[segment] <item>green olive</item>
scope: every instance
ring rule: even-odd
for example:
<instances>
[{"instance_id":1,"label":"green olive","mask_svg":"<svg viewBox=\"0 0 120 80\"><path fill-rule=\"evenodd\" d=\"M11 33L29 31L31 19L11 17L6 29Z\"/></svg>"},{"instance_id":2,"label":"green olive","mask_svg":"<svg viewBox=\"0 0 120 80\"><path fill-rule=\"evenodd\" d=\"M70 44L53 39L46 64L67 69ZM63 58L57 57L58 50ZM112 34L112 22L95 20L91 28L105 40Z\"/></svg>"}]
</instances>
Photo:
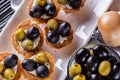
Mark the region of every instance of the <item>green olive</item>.
<instances>
[{"instance_id":1,"label":"green olive","mask_svg":"<svg viewBox=\"0 0 120 80\"><path fill-rule=\"evenodd\" d=\"M51 30L56 30L58 26L58 24L57 20L53 19L50 19L47 23L47 27Z\"/></svg>"},{"instance_id":2,"label":"green olive","mask_svg":"<svg viewBox=\"0 0 120 80\"><path fill-rule=\"evenodd\" d=\"M37 54L36 54L34 58L35 61L41 64L42 64L46 63L48 59L45 52L41 52Z\"/></svg>"},{"instance_id":3,"label":"green olive","mask_svg":"<svg viewBox=\"0 0 120 80\"><path fill-rule=\"evenodd\" d=\"M67 0L57 0L57 2L64 5L67 4Z\"/></svg>"},{"instance_id":4,"label":"green olive","mask_svg":"<svg viewBox=\"0 0 120 80\"><path fill-rule=\"evenodd\" d=\"M36 0L36 4L43 7L44 6L47 4L47 0Z\"/></svg>"},{"instance_id":5,"label":"green olive","mask_svg":"<svg viewBox=\"0 0 120 80\"><path fill-rule=\"evenodd\" d=\"M25 39L22 43L21 41L21 46L24 50L28 50L28 51L33 49L34 43L33 41L29 39Z\"/></svg>"},{"instance_id":6,"label":"green olive","mask_svg":"<svg viewBox=\"0 0 120 80\"><path fill-rule=\"evenodd\" d=\"M88 51L90 51L90 55L93 56L94 56L94 53L92 49L90 50Z\"/></svg>"},{"instance_id":7,"label":"green olive","mask_svg":"<svg viewBox=\"0 0 120 80\"><path fill-rule=\"evenodd\" d=\"M105 60L106 61L102 61L99 66L98 69L98 73L99 71L100 75L105 76L109 75L109 74L111 70L111 66L110 62Z\"/></svg>"},{"instance_id":8,"label":"green olive","mask_svg":"<svg viewBox=\"0 0 120 80\"><path fill-rule=\"evenodd\" d=\"M21 41L25 39L26 37L26 35L23 29L18 29L17 31L16 29L15 36L15 37L17 41Z\"/></svg>"},{"instance_id":9,"label":"green olive","mask_svg":"<svg viewBox=\"0 0 120 80\"><path fill-rule=\"evenodd\" d=\"M15 77L15 73L12 69L8 68L6 69L5 69L4 73L4 77L8 80L13 80Z\"/></svg>"},{"instance_id":10,"label":"green olive","mask_svg":"<svg viewBox=\"0 0 120 80\"><path fill-rule=\"evenodd\" d=\"M85 75L80 74L76 75L73 79L74 80L86 80L86 77L84 76Z\"/></svg>"},{"instance_id":11,"label":"green olive","mask_svg":"<svg viewBox=\"0 0 120 80\"><path fill-rule=\"evenodd\" d=\"M69 73L71 77L75 77L74 76L81 73L82 72L82 68L81 65L77 64L72 64L70 68L69 69Z\"/></svg>"},{"instance_id":12,"label":"green olive","mask_svg":"<svg viewBox=\"0 0 120 80\"><path fill-rule=\"evenodd\" d=\"M1 62L0 64L0 73L2 73L4 71L5 67Z\"/></svg>"}]
</instances>

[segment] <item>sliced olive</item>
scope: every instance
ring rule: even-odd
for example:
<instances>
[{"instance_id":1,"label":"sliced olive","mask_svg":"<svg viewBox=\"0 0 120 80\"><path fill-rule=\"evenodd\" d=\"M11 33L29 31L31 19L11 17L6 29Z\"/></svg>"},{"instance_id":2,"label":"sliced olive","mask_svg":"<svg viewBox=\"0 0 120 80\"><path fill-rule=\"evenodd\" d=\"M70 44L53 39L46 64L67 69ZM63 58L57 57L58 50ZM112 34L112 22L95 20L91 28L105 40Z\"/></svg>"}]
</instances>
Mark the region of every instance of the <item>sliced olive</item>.
<instances>
[{"instance_id":1,"label":"sliced olive","mask_svg":"<svg viewBox=\"0 0 120 80\"><path fill-rule=\"evenodd\" d=\"M82 68L81 65L77 64L72 64L70 68L69 69L69 73L71 77L75 77L74 76L81 73L82 72Z\"/></svg>"}]
</instances>

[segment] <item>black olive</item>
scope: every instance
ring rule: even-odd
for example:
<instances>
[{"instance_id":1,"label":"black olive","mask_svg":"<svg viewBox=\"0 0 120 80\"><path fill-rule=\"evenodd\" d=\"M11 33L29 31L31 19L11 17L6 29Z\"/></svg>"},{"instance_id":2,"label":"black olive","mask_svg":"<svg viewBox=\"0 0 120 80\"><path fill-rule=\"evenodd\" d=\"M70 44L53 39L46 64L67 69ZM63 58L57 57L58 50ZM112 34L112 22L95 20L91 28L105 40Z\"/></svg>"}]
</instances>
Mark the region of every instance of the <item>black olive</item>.
<instances>
[{"instance_id":1,"label":"black olive","mask_svg":"<svg viewBox=\"0 0 120 80\"><path fill-rule=\"evenodd\" d=\"M82 67L82 75L83 73L86 77L88 73L88 70L86 66L81 65Z\"/></svg>"},{"instance_id":2,"label":"black olive","mask_svg":"<svg viewBox=\"0 0 120 80\"><path fill-rule=\"evenodd\" d=\"M41 78L44 78L48 76L49 74L49 70L45 65L41 65L37 67L36 72L37 76Z\"/></svg>"},{"instance_id":3,"label":"black olive","mask_svg":"<svg viewBox=\"0 0 120 80\"><path fill-rule=\"evenodd\" d=\"M92 72L97 72L98 67L99 63L99 61L97 57L89 57L89 58L86 63L86 65L89 71Z\"/></svg>"},{"instance_id":4,"label":"black olive","mask_svg":"<svg viewBox=\"0 0 120 80\"><path fill-rule=\"evenodd\" d=\"M89 78L89 80L104 80L103 77L98 74L91 74Z\"/></svg>"},{"instance_id":5,"label":"black olive","mask_svg":"<svg viewBox=\"0 0 120 80\"><path fill-rule=\"evenodd\" d=\"M120 80L120 66L118 65L113 65L113 66L110 77L111 77L112 80Z\"/></svg>"},{"instance_id":6,"label":"black olive","mask_svg":"<svg viewBox=\"0 0 120 80\"><path fill-rule=\"evenodd\" d=\"M108 60L112 65L117 64L117 60L116 57L115 57L111 55L110 56Z\"/></svg>"},{"instance_id":7,"label":"black olive","mask_svg":"<svg viewBox=\"0 0 120 80\"><path fill-rule=\"evenodd\" d=\"M83 48L78 51L77 52L75 56L75 61L80 64L83 65L85 64L87 60L90 56L90 53L88 49L84 48Z\"/></svg>"},{"instance_id":8,"label":"black olive","mask_svg":"<svg viewBox=\"0 0 120 80\"><path fill-rule=\"evenodd\" d=\"M30 40L35 40L37 38L39 38L37 37L41 34L39 34L39 30L35 27L32 27L28 29L27 32L27 38L32 39Z\"/></svg>"},{"instance_id":9,"label":"black olive","mask_svg":"<svg viewBox=\"0 0 120 80\"><path fill-rule=\"evenodd\" d=\"M51 43L54 44L58 42L60 37L59 38L59 34L55 31L49 31L46 36L47 40Z\"/></svg>"},{"instance_id":10,"label":"black olive","mask_svg":"<svg viewBox=\"0 0 120 80\"><path fill-rule=\"evenodd\" d=\"M36 5L30 9L29 14L31 17L36 18L40 18L44 13L44 9L40 6Z\"/></svg>"},{"instance_id":11,"label":"black olive","mask_svg":"<svg viewBox=\"0 0 120 80\"><path fill-rule=\"evenodd\" d=\"M58 28L58 32L62 37L66 37L70 35L70 33L71 27L69 23L65 22L64 22L60 24Z\"/></svg>"},{"instance_id":12,"label":"black olive","mask_svg":"<svg viewBox=\"0 0 120 80\"><path fill-rule=\"evenodd\" d=\"M48 3L45 7L45 14L48 16L54 16L56 12L56 8L54 4Z\"/></svg>"},{"instance_id":13,"label":"black olive","mask_svg":"<svg viewBox=\"0 0 120 80\"><path fill-rule=\"evenodd\" d=\"M32 71L36 69L37 68L37 64L34 60L30 59L25 59L24 61L23 59L22 66L23 68L28 71Z\"/></svg>"},{"instance_id":14,"label":"black olive","mask_svg":"<svg viewBox=\"0 0 120 80\"><path fill-rule=\"evenodd\" d=\"M10 68L12 68L17 65L18 61L18 57L14 54L12 54L8 56L4 59L4 63L5 67Z\"/></svg>"},{"instance_id":15,"label":"black olive","mask_svg":"<svg viewBox=\"0 0 120 80\"><path fill-rule=\"evenodd\" d=\"M93 48L94 55L97 57L101 60L108 60L109 58L109 53L107 49L103 46L101 45L97 45L97 46Z\"/></svg>"},{"instance_id":16,"label":"black olive","mask_svg":"<svg viewBox=\"0 0 120 80\"><path fill-rule=\"evenodd\" d=\"M82 5L82 0L67 0L69 5L73 8L75 9L76 8L80 7L81 3Z\"/></svg>"}]
</instances>

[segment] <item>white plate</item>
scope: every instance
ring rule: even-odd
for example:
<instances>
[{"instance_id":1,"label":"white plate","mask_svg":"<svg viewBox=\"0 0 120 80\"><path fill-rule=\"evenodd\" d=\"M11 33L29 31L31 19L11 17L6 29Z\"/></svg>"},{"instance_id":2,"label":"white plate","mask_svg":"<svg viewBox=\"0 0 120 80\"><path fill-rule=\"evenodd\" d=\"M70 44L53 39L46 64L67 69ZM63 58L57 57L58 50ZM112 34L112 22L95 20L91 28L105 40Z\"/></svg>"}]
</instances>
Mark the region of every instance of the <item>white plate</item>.
<instances>
[{"instance_id":1,"label":"white plate","mask_svg":"<svg viewBox=\"0 0 120 80\"><path fill-rule=\"evenodd\" d=\"M82 45L86 44L90 37L90 33L95 29L97 24L97 20L98 16L105 12L109 7L111 4L113 0L87 0L85 5L80 11L76 12L73 14L65 14L62 10L58 16L58 18L62 19L63 18L69 22L74 26L74 31L76 32L76 30L80 29L79 35L76 36L77 33L76 33L75 33L73 41L71 44L61 49L57 50L50 47L44 43L43 48L43 50L50 52L54 57L55 59L55 71L53 76L51 80L64 80L66 72L67 64L67 62L70 56L77 48L82 46ZM0 52L4 51L8 51L12 52L17 53L13 47L11 43L11 35L16 26L23 20L27 19L31 19L30 18L28 14L28 4L30 0L24 0L20 7L19 8L15 13L13 17L12 17L10 21L6 26L1 33L0 38ZM22 59L20 60L23 60L23 57L20 55L19 55Z\"/></svg>"}]
</instances>

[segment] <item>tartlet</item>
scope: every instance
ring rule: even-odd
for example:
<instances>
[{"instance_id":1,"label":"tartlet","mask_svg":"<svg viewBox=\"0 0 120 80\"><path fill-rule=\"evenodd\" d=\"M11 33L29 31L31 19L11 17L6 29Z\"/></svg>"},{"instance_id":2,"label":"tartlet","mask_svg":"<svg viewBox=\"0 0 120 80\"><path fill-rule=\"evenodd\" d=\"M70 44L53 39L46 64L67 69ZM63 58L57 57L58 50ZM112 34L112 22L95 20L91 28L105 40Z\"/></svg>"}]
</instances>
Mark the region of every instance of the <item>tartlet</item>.
<instances>
[{"instance_id":1,"label":"tartlet","mask_svg":"<svg viewBox=\"0 0 120 80\"><path fill-rule=\"evenodd\" d=\"M73 34L74 30L73 32L73 26L67 22L63 20L55 19L51 19L47 22L47 26L45 28L45 39L47 44L52 47L58 49L62 48L71 43L72 43L73 38ZM54 24L54 25L51 24L55 23ZM52 40L55 39L56 38L56 40ZM61 25L61 29L60 27Z\"/></svg>"},{"instance_id":2,"label":"tartlet","mask_svg":"<svg viewBox=\"0 0 120 80\"><path fill-rule=\"evenodd\" d=\"M47 20L54 17L56 17L59 12L59 7L56 6L54 2L54 0L43 0L43 1L47 1L46 5L43 6L39 5L39 2L41 2L41 0L31 0L29 5L29 14L31 16L32 19L38 23L42 22L44 23L49 20ZM45 8L46 5L48 5L48 4L52 4L52 7L54 7L53 11L55 11L55 12L50 12L54 14L49 14L47 15L46 13L48 13L48 12L45 12L45 10L42 9L40 14L42 15L37 17L33 15L34 14L35 6L37 6L37 7L39 6L39 7ZM38 2L38 1L40 1ZM52 10L52 9L51 9ZM40 11L40 10L39 10ZM43 10L43 11L42 11ZM36 11L37 12L37 11ZM39 13L39 12L38 13ZM43 13L42 13L43 12Z\"/></svg>"},{"instance_id":3,"label":"tartlet","mask_svg":"<svg viewBox=\"0 0 120 80\"><path fill-rule=\"evenodd\" d=\"M43 34L44 36L43 32L37 23L33 23L35 22L28 20L24 20L26 21L23 21L19 24L15 30L12 35L12 43L14 47L16 50L17 51L19 51L17 52L23 55L27 55L27 53L30 53L41 50L41 48L44 42L44 38ZM30 45L29 43L28 41L28 44L26 43L27 42L27 38L30 42L31 40L33 42L32 46L33 46L35 47L28 50L26 46L28 45L29 47L29 45L31 46L31 43ZM36 32L37 34L37 38L34 40L30 39L33 37L35 37L36 36ZM21 39L21 37L24 38L20 41L18 41L17 38L18 36L18 39ZM24 42L23 47L22 48L22 43ZM21 31L22 32L21 35L19 32ZM24 30L24 35L22 34L23 33ZM36 43L35 45L35 41L36 39ZM27 36L24 36L25 34ZM28 38L29 37L30 37L29 40ZM25 43L25 39L26 41ZM25 46L24 44L25 44L26 44ZM33 30L35 31L32 31ZM19 37L18 35L19 34ZM28 33L28 36L27 35ZM31 36L32 34L32 37Z\"/></svg>"},{"instance_id":4,"label":"tartlet","mask_svg":"<svg viewBox=\"0 0 120 80\"><path fill-rule=\"evenodd\" d=\"M4 73L5 73L5 71L7 68L12 69L14 71L13 69L15 66L17 66L17 71L15 72L15 76L13 80L21 80L21 76L22 76L22 66L21 66L21 63L19 59L17 61L16 65L12 66L13 64L9 64L10 63L13 62L14 63L14 60L11 61L8 61L8 58L7 61L4 61L9 56L10 59L10 56L14 56L15 59L15 54L13 54L9 52L0 52L0 61L4 65L5 68L4 68L4 73L3 74L5 75ZM4 77L3 78L0 77L0 80L3 80L3 78L5 79ZM3 63L8 62L6 64L8 64L8 65L6 65ZM9 66L10 65L10 66ZM3 76L3 75L2 75Z\"/></svg>"},{"instance_id":5,"label":"tartlet","mask_svg":"<svg viewBox=\"0 0 120 80\"><path fill-rule=\"evenodd\" d=\"M54 59L52 55L47 52L39 51L41 52L36 52L38 53L34 55L34 53L26 56L22 63L23 69L23 75L25 79L26 80L50 80L51 76L52 78L52 74L54 71ZM36 64L37 66L34 70L30 70L32 71L34 72L32 73L28 72L30 71L29 69L26 69L29 67L25 67L27 64L27 61L29 61L29 60L33 60ZM38 75L40 75L39 77L35 71L37 71L37 70L39 66L46 66L47 68L49 71L49 73L45 72L47 71L44 72L45 69L40 69L43 71L43 75L42 73ZM47 59L46 62L39 63L44 59L40 59L44 57L42 56L45 55ZM39 54L39 59L37 62L35 59L36 55L37 57ZM45 53L42 55L40 54ZM32 66L35 67L35 66L36 65ZM26 62L25 59L26 60L27 60ZM49 65L47 66L45 65Z\"/></svg>"},{"instance_id":6,"label":"tartlet","mask_svg":"<svg viewBox=\"0 0 120 80\"><path fill-rule=\"evenodd\" d=\"M75 5L77 4L75 4L71 6L69 5L74 3L72 1L71 3L69 2L71 4L67 4L69 3L67 2L71 0L61 0L62 1L67 1L65 2L60 2L60 0L56 0L54 0L54 2L57 6L58 7L63 10L66 12L64 13L72 13L80 10L81 7L83 7L86 1L87 0L77 0L75 1L79 1L79 5L77 6ZM74 1L76 0L72 0ZM72 8L72 6L73 6L73 7Z\"/></svg>"}]
</instances>

